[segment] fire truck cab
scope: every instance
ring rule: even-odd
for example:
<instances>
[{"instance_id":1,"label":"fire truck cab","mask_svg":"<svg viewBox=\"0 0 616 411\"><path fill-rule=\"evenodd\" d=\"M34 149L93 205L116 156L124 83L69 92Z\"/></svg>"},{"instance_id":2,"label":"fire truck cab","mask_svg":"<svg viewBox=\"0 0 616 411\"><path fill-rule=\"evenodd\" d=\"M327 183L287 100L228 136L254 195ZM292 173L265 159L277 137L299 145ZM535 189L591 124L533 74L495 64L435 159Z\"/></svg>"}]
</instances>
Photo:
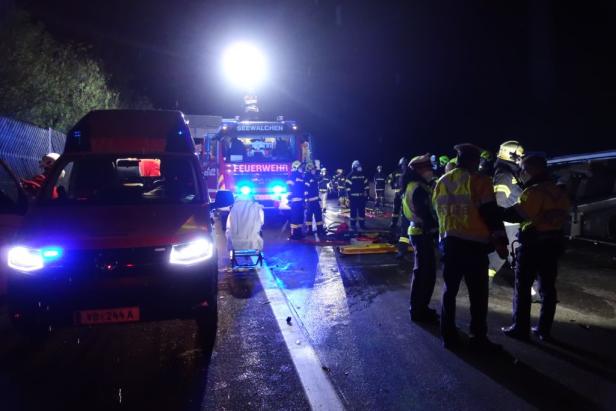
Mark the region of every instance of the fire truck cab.
<instances>
[{"instance_id":1,"label":"fire truck cab","mask_svg":"<svg viewBox=\"0 0 616 411\"><path fill-rule=\"evenodd\" d=\"M251 195L267 209L288 209L286 201L287 193L286 181L291 169L292 162L297 160L304 162L312 160L311 139L309 135L301 133L297 123L279 118L275 121L244 121L237 119L223 119L221 126L215 134L206 138L205 149L205 172L208 177L208 190L213 196L219 190L229 190L236 194Z\"/></svg>"}]
</instances>

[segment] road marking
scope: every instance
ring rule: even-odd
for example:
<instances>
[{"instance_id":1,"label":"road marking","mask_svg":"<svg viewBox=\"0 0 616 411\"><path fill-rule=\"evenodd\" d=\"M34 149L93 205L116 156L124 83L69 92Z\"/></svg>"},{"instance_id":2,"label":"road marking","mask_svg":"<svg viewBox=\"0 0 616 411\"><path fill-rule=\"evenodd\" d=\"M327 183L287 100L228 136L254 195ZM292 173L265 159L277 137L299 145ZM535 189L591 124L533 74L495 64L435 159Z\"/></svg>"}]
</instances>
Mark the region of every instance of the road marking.
<instances>
[{"instance_id":1,"label":"road marking","mask_svg":"<svg viewBox=\"0 0 616 411\"><path fill-rule=\"evenodd\" d=\"M270 303L271 308L298 374L308 400L313 410L345 410L331 382L322 367L323 366L305 334L298 325L300 321L290 307L284 294L277 284L271 270L265 265L257 270L261 284ZM287 324L287 317L292 317L293 322L291 326Z\"/></svg>"}]
</instances>

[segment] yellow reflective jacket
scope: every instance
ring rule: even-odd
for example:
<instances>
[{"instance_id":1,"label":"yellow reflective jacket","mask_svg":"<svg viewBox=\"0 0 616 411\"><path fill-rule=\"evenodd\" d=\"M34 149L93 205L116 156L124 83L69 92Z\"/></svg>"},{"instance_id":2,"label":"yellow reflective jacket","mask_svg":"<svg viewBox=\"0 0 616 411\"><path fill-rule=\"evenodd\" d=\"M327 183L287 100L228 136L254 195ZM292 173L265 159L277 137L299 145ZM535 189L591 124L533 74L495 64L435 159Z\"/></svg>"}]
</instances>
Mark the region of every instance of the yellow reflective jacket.
<instances>
[{"instance_id":1,"label":"yellow reflective jacket","mask_svg":"<svg viewBox=\"0 0 616 411\"><path fill-rule=\"evenodd\" d=\"M570 203L565 191L560 188L550 180L535 183L524 190L514 208L517 212L524 220L519 228L523 231L534 229L539 232L556 231L562 229L567 220L569 215Z\"/></svg>"},{"instance_id":2,"label":"yellow reflective jacket","mask_svg":"<svg viewBox=\"0 0 616 411\"><path fill-rule=\"evenodd\" d=\"M490 231L486 223L480 216L479 209L482 205L496 201L491 177L476 173L472 173L462 168L455 168L442 176L437 182L433 194L433 204L439 220L439 233L442 238L453 237L485 243L489 243L491 238Z\"/></svg>"},{"instance_id":3,"label":"yellow reflective jacket","mask_svg":"<svg viewBox=\"0 0 616 411\"><path fill-rule=\"evenodd\" d=\"M432 189L425 183L417 181L410 181L406 187L402 201L403 213L406 219L410 222L408 230L408 235L419 235L424 234L422 218L417 214L413 200L413 197L417 189L424 189L430 198L432 195Z\"/></svg>"}]
</instances>

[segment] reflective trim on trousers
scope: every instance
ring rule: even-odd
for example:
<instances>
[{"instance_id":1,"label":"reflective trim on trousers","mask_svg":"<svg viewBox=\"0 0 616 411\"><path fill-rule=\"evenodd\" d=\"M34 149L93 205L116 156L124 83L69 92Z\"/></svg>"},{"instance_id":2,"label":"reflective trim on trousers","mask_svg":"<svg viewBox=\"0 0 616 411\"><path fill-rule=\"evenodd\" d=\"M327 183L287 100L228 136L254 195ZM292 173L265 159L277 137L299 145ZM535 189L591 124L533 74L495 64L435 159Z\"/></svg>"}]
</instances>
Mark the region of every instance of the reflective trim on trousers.
<instances>
[{"instance_id":1,"label":"reflective trim on trousers","mask_svg":"<svg viewBox=\"0 0 616 411\"><path fill-rule=\"evenodd\" d=\"M317 196L313 197L311 197L306 200L310 202L314 201L318 201L319 199L319 197Z\"/></svg>"},{"instance_id":2,"label":"reflective trim on trousers","mask_svg":"<svg viewBox=\"0 0 616 411\"><path fill-rule=\"evenodd\" d=\"M302 227L301 224L290 224L290 228L293 229L301 228Z\"/></svg>"}]
</instances>

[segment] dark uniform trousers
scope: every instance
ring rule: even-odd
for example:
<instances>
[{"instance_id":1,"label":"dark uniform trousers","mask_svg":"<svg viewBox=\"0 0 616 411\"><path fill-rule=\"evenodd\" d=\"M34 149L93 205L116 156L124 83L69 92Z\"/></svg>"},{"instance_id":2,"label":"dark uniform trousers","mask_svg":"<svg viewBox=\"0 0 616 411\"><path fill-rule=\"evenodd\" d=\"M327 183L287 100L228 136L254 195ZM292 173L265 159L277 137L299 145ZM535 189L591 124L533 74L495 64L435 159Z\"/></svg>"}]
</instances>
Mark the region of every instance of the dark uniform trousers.
<instances>
[{"instance_id":1,"label":"dark uniform trousers","mask_svg":"<svg viewBox=\"0 0 616 411\"><path fill-rule=\"evenodd\" d=\"M376 189L375 192L376 192L376 196L375 207L383 207L384 205L384 196L385 190L383 189Z\"/></svg>"},{"instance_id":2,"label":"dark uniform trousers","mask_svg":"<svg viewBox=\"0 0 616 411\"><path fill-rule=\"evenodd\" d=\"M321 208L319 198L311 200L307 200L306 205L306 226L310 232L312 229L313 217L319 231L320 231L323 225L322 211Z\"/></svg>"},{"instance_id":3,"label":"dark uniform trousers","mask_svg":"<svg viewBox=\"0 0 616 411\"><path fill-rule=\"evenodd\" d=\"M444 239L444 260L443 273L444 285L441 310L441 331L444 339L453 338L457 335L455 322L456 298L462 278L464 278L469 293L471 317L470 332L477 337L485 337L487 333L487 318L489 285L488 266L488 245L477 242L465 240L453 237L449 237Z\"/></svg>"},{"instance_id":4,"label":"dark uniform trousers","mask_svg":"<svg viewBox=\"0 0 616 411\"><path fill-rule=\"evenodd\" d=\"M356 226L357 221L359 221L359 225L363 228L365 224L365 211L366 199L364 195L358 196L350 195L350 222L352 227Z\"/></svg>"},{"instance_id":5,"label":"dark uniform trousers","mask_svg":"<svg viewBox=\"0 0 616 411\"><path fill-rule=\"evenodd\" d=\"M413 277L411 283L410 310L413 315L421 315L426 313L434 290L436 279L435 245L433 236L428 233L423 235L412 235L411 240L414 250L414 260Z\"/></svg>"},{"instance_id":6,"label":"dark uniform trousers","mask_svg":"<svg viewBox=\"0 0 616 411\"><path fill-rule=\"evenodd\" d=\"M296 199L291 199L290 202L291 213L290 218L290 225L292 232L297 233L301 233L303 227L304 217L304 200L303 198L298 201L293 201Z\"/></svg>"},{"instance_id":7,"label":"dark uniform trousers","mask_svg":"<svg viewBox=\"0 0 616 411\"><path fill-rule=\"evenodd\" d=\"M402 205L402 200L403 194L401 190L397 190L394 197L393 204L393 211L392 216L391 225L394 226L398 224L399 217L401 213Z\"/></svg>"},{"instance_id":8,"label":"dark uniform trousers","mask_svg":"<svg viewBox=\"0 0 616 411\"><path fill-rule=\"evenodd\" d=\"M546 241L522 242L516 252L517 261L513 305L513 319L515 328L523 332L530 331L531 293L531 288L536 277L539 282L540 293L542 300L542 305L539 318L538 328L541 333L549 335L553 323L557 301L557 294L555 285L557 274L558 259L564 250L562 240L556 238L551 241Z\"/></svg>"}]
</instances>

